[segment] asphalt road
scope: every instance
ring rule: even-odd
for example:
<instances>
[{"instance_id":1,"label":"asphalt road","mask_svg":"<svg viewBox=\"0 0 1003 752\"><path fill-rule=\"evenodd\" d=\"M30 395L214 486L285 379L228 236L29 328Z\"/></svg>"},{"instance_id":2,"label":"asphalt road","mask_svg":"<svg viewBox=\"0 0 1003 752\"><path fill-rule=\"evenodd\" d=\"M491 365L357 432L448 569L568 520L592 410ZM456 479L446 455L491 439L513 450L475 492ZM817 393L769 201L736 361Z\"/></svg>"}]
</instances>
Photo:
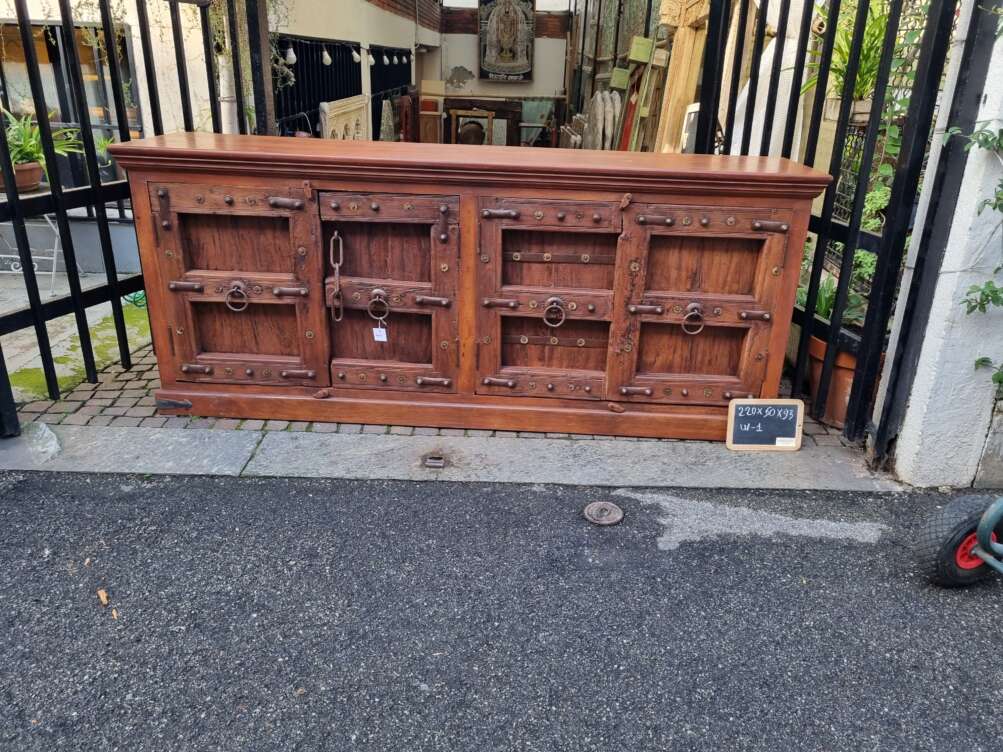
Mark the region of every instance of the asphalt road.
<instances>
[{"instance_id":1,"label":"asphalt road","mask_svg":"<svg viewBox=\"0 0 1003 752\"><path fill-rule=\"evenodd\" d=\"M508 751L669 750L995 750L999 747L1001 587L996 581L961 592L929 587L913 569L907 541L921 513L946 500L943 496L688 491L617 494L627 518L616 528L594 528L579 516L584 503L610 494L586 488L495 485L10 474L0 476L0 750L238 750Z\"/></svg>"}]
</instances>

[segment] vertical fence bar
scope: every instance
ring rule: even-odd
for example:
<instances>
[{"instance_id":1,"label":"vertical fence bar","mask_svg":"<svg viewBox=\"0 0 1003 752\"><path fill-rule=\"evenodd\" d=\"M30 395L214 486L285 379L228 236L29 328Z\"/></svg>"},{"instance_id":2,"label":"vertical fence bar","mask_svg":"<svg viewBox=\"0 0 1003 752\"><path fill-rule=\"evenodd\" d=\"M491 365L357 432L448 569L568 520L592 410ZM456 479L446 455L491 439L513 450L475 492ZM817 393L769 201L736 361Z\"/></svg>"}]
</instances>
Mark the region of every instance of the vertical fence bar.
<instances>
[{"instance_id":1,"label":"vertical fence bar","mask_svg":"<svg viewBox=\"0 0 1003 752\"><path fill-rule=\"evenodd\" d=\"M2 348L0 346L0 437L7 438L18 436L22 432L16 410L16 405Z\"/></svg>"},{"instance_id":2,"label":"vertical fence bar","mask_svg":"<svg viewBox=\"0 0 1003 752\"><path fill-rule=\"evenodd\" d=\"M54 400L59 398L60 392L45 319L42 313L42 306L25 221L25 216L19 193L16 186L16 178L11 160L6 128L6 121L0 129L0 170L3 174L6 196L11 212L11 224L17 248L34 329L39 348L42 369L49 397Z\"/></svg>"},{"instance_id":3,"label":"vertical fence bar","mask_svg":"<svg viewBox=\"0 0 1003 752\"><path fill-rule=\"evenodd\" d=\"M872 104L862 152L846 239L841 260L836 296L831 315L826 352L824 358L813 408L816 417L821 417L825 413L832 373L837 355L837 344L840 326L847 303L855 253L859 242L864 201L868 191L873 160L878 140L887 88L897 41L903 0L890 0L888 22L885 30Z\"/></svg>"},{"instance_id":4,"label":"vertical fence bar","mask_svg":"<svg viewBox=\"0 0 1003 752\"><path fill-rule=\"evenodd\" d=\"M131 137L118 58L118 46L108 0L99 0L99 7L108 60L108 65L113 99L115 107L120 141L129 141ZM74 53L71 58L79 68L79 56L74 48ZM63 14L65 30L65 18L70 6ZM85 94L81 83L80 96Z\"/></svg>"},{"instance_id":5,"label":"vertical fence bar","mask_svg":"<svg viewBox=\"0 0 1003 752\"><path fill-rule=\"evenodd\" d=\"M725 124L723 152L727 155L731 153L734 131L735 114L741 78L745 36L748 24L749 6L753 0L740 0L739 16L737 24L735 48L733 57Z\"/></svg>"},{"instance_id":6,"label":"vertical fence bar","mask_svg":"<svg viewBox=\"0 0 1003 752\"><path fill-rule=\"evenodd\" d=\"M270 133L269 108L269 100L271 68L270 60L265 53L268 34L268 27L262 28L262 0L245 0L246 21L247 27L256 129L257 134L261 135ZM269 77L267 82L265 76Z\"/></svg>"},{"instance_id":7,"label":"vertical fence bar","mask_svg":"<svg viewBox=\"0 0 1003 752\"><path fill-rule=\"evenodd\" d=\"M769 0L760 0L760 4L755 29L753 47L750 60L750 77L748 83L748 97L747 95L741 146L741 155L749 155L759 77L759 70L764 43Z\"/></svg>"},{"instance_id":8,"label":"vertical fence bar","mask_svg":"<svg viewBox=\"0 0 1003 752\"><path fill-rule=\"evenodd\" d=\"M870 421L872 391L880 370L886 330L893 309L900 268L912 217L912 207L924 167L926 147L933 129L939 91L928 82L941 80L951 42L955 0L933 0L928 13L906 119L913 127L905 129L886 214L888 221L883 231L848 408L844 434L851 439L862 439ZM962 72L950 111L949 124L959 126L967 133L974 128L995 35L993 14L976 6L967 35L961 66ZM938 201L943 201L948 216L953 213L965 164L961 139L952 139L943 149L935 171L931 203L922 232L921 247L923 251L945 240L950 229L950 221L938 216ZM901 341L894 354L889 379L891 386L875 431L871 448L875 459L881 461L887 450L893 415L904 401L895 397L906 345ZM910 325L902 328L904 338L922 341L926 320L914 316L918 280L931 284L932 275L924 280L926 253L921 253L917 260L907 298L905 319Z\"/></svg>"},{"instance_id":9,"label":"vertical fence bar","mask_svg":"<svg viewBox=\"0 0 1003 752\"><path fill-rule=\"evenodd\" d=\"M222 133L222 124L215 48L210 21L208 5L200 5L199 10L207 79L212 128L215 133Z\"/></svg>"},{"instance_id":10,"label":"vertical fence bar","mask_svg":"<svg viewBox=\"0 0 1003 752\"><path fill-rule=\"evenodd\" d=\"M807 56L807 50L811 32L811 24L814 5L814 0L805 0L798 37L798 45L792 72L792 77L781 154L785 158L791 157L803 82L803 72Z\"/></svg>"},{"instance_id":11,"label":"vertical fence bar","mask_svg":"<svg viewBox=\"0 0 1003 752\"><path fill-rule=\"evenodd\" d=\"M728 18L727 11L730 4L727 0L710 0L706 40L703 59L700 100L695 138L695 153L714 154L720 96L724 52L726 45Z\"/></svg>"},{"instance_id":12,"label":"vertical fence bar","mask_svg":"<svg viewBox=\"0 0 1003 752\"><path fill-rule=\"evenodd\" d=\"M773 123L776 107L781 69L783 59L791 0L781 0L778 26L773 45L774 49L768 88L766 107L764 112L763 129L760 150L761 155L768 155L771 147L773 128Z\"/></svg>"},{"instance_id":13,"label":"vertical fence bar","mask_svg":"<svg viewBox=\"0 0 1003 752\"><path fill-rule=\"evenodd\" d=\"M136 0L137 17L144 62L148 97L150 104L151 118L155 135L162 135L164 131L163 126L155 62L150 35L149 23L146 6L146 0Z\"/></svg>"},{"instance_id":14,"label":"vertical fence bar","mask_svg":"<svg viewBox=\"0 0 1003 752\"><path fill-rule=\"evenodd\" d=\"M814 94L806 144L804 164L808 166L814 166L830 71L841 5L841 0L830 0L826 23L826 28L821 51L819 56L818 71L814 86ZM811 292L808 300L812 299Z\"/></svg>"},{"instance_id":15,"label":"vertical fence bar","mask_svg":"<svg viewBox=\"0 0 1003 752\"><path fill-rule=\"evenodd\" d=\"M238 124L238 132L243 135L247 133L247 126L244 95L239 30L237 18L236 0L224 0L227 5L227 14L229 41L232 59L236 113Z\"/></svg>"},{"instance_id":16,"label":"vertical fence bar","mask_svg":"<svg viewBox=\"0 0 1003 752\"><path fill-rule=\"evenodd\" d=\"M840 0L831 0L815 86L814 97L803 163L812 167L815 160L831 61L839 16ZM792 395L802 394L808 363L808 345L812 332L826 244L826 237L818 236L816 242L806 295L806 300L792 382ZM843 126L841 140L838 149L834 146L830 167L830 174L838 182L842 149L845 142L845 120L839 120ZM827 188L823 204L822 218L825 223L831 220L837 186L835 182Z\"/></svg>"},{"instance_id":17,"label":"vertical fence bar","mask_svg":"<svg viewBox=\"0 0 1003 752\"><path fill-rule=\"evenodd\" d=\"M179 87L179 93L181 102L184 130L190 132L194 130L187 69L185 49L180 17L179 0L169 0L170 17Z\"/></svg>"},{"instance_id":18,"label":"vertical fence bar","mask_svg":"<svg viewBox=\"0 0 1003 752\"><path fill-rule=\"evenodd\" d=\"M110 292L110 303L119 349L120 358L123 368L128 369L132 366L128 342L128 336L122 308L114 250L109 227L94 139L78 51L73 41L75 28L72 13L71 0L59 0L63 32L70 43L66 45L65 54L71 89L77 106L81 140L84 147L84 156L90 184L95 197L93 205L106 276ZM112 46L112 38L107 47L109 58L116 54L117 46Z\"/></svg>"},{"instance_id":19,"label":"vertical fence bar","mask_svg":"<svg viewBox=\"0 0 1003 752\"><path fill-rule=\"evenodd\" d=\"M25 0L14 0L15 7L32 97L46 163L51 194L55 207L56 221L62 249L81 349L81 354L87 379L94 384L97 380L97 373L89 330L82 298L82 294L73 241L64 203L62 187L48 114L37 54L34 44L33 31Z\"/></svg>"}]
</instances>

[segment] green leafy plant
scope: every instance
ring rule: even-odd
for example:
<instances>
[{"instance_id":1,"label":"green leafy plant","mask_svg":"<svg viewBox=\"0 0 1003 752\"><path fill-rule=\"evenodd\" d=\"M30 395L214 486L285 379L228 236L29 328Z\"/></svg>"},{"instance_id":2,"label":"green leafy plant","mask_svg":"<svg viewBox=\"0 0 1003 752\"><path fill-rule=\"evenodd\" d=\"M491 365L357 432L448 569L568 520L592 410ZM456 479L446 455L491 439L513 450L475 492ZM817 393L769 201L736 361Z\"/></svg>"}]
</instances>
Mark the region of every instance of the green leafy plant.
<instances>
[{"instance_id":1,"label":"green leafy plant","mask_svg":"<svg viewBox=\"0 0 1003 752\"><path fill-rule=\"evenodd\" d=\"M853 84L852 99L857 101L870 99L876 86L882 46L889 19L888 6L884 0L878 0L869 5L864 31L857 74ZM836 29L828 82L829 91L837 96L843 92L849 63L857 5L855 1L842 6ZM803 86L802 93L809 91L817 85L820 66L820 52L815 52L807 66L812 73Z\"/></svg>"},{"instance_id":2,"label":"green leafy plant","mask_svg":"<svg viewBox=\"0 0 1003 752\"><path fill-rule=\"evenodd\" d=\"M112 158L108 151L109 146L116 142L112 136L101 135L95 138L95 150L100 166L105 167L110 166L112 162Z\"/></svg>"},{"instance_id":3,"label":"green leafy plant","mask_svg":"<svg viewBox=\"0 0 1003 752\"><path fill-rule=\"evenodd\" d=\"M29 115L17 116L4 109L3 113L7 121L6 132L10 156L13 164L25 164L39 162L48 174L40 128ZM74 153L82 153L82 145L78 137L79 131L73 128L59 128L52 131L53 148L56 155L65 156Z\"/></svg>"},{"instance_id":4,"label":"green leafy plant","mask_svg":"<svg viewBox=\"0 0 1003 752\"><path fill-rule=\"evenodd\" d=\"M815 314L824 319L831 320L838 289L838 279L832 275L824 277L820 282L816 302ZM848 294L847 303L843 317L843 325L857 326L862 325L866 311L866 299L860 294L851 290ZM796 299L797 305L803 308L807 301L807 287L803 285L798 288Z\"/></svg>"}]
</instances>

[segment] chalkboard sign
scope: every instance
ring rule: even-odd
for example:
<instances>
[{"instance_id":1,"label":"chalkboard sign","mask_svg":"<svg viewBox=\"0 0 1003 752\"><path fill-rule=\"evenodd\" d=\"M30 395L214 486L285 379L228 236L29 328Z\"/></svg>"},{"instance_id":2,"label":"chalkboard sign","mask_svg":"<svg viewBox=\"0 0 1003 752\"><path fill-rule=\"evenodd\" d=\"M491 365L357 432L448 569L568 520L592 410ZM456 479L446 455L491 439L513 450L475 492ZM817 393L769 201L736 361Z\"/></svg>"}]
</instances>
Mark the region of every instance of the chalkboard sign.
<instances>
[{"instance_id":1,"label":"chalkboard sign","mask_svg":"<svg viewBox=\"0 0 1003 752\"><path fill-rule=\"evenodd\" d=\"M727 434L727 447L734 450L795 451L801 448L804 413L804 403L797 399L735 399L729 403Z\"/></svg>"}]
</instances>

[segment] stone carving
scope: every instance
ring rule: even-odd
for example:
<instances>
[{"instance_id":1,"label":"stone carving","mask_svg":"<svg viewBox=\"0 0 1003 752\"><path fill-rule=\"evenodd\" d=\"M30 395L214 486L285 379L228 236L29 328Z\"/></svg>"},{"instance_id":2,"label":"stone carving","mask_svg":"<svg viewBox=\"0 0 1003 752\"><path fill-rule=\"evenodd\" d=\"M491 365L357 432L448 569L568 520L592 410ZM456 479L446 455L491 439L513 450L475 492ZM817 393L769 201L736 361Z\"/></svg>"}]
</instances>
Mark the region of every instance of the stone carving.
<instances>
[{"instance_id":1,"label":"stone carving","mask_svg":"<svg viewBox=\"0 0 1003 752\"><path fill-rule=\"evenodd\" d=\"M339 140L370 140L370 125L371 119L369 107L369 97L365 95L359 95L329 102L321 102L319 106L320 114L320 131L323 138Z\"/></svg>"}]
</instances>

